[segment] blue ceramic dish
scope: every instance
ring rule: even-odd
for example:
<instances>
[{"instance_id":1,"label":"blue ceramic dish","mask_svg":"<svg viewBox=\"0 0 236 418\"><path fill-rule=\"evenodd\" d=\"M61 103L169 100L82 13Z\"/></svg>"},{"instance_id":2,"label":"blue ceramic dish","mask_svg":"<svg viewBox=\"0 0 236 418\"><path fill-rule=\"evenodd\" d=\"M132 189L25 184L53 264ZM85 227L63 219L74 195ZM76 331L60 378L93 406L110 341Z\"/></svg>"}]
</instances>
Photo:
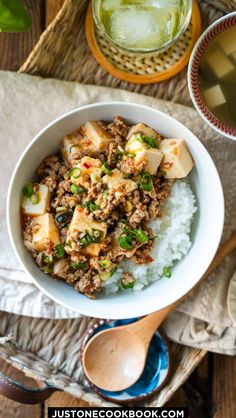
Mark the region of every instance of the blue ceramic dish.
<instances>
[{"instance_id":1,"label":"blue ceramic dish","mask_svg":"<svg viewBox=\"0 0 236 418\"><path fill-rule=\"evenodd\" d=\"M160 390L166 384L170 371L170 352L168 342L162 333L158 330L154 335L151 342L148 353L145 368L141 376L137 382L126 390L115 392L105 391L101 389L89 382L92 388L101 396L107 400L122 404L129 403L140 402L152 396ZM108 328L124 325L137 321L138 317L133 319L111 321L99 320L90 328L86 334L82 344L82 353L85 346L90 338L97 333Z\"/></svg>"}]
</instances>

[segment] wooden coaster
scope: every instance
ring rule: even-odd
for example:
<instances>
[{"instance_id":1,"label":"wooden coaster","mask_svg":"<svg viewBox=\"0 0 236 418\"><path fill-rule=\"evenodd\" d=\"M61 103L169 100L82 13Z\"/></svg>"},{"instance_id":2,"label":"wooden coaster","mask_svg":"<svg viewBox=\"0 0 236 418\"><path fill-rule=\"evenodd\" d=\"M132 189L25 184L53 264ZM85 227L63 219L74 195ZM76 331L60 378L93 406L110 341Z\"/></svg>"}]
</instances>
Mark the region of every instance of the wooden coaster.
<instances>
[{"instance_id":1,"label":"wooden coaster","mask_svg":"<svg viewBox=\"0 0 236 418\"><path fill-rule=\"evenodd\" d=\"M140 55L127 52L116 47L109 42L97 29L94 23L92 12L92 7L91 2L88 8L85 23L85 28L88 45L93 55L99 64L108 72L121 80L139 84L146 84L159 82L170 78L182 70L187 64L189 60L191 52L201 32L201 18L199 8L196 0L193 0L192 18L190 23L184 34L180 37L176 43L162 53L156 54Z\"/></svg>"}]
</instances>

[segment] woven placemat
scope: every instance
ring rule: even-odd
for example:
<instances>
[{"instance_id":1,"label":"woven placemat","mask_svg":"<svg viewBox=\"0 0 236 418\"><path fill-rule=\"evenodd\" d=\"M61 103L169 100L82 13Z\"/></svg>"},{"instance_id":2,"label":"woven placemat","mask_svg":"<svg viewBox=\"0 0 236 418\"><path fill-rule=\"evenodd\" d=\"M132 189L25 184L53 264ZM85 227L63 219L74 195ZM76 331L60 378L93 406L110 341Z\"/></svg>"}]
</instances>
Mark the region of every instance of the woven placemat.
<instances>
[{"instance_id":1,"label":"woven placemat","mask_svg":"<svg viewBox=\"0 0 236 418\"><path fill-rule=\"evenodd\" d=\"M78 363L78 356L81 338L92 320L88 318L61 321L28 318L1 312L0 317L0 343L1 347L0 356L16 367L22 370L28 375L54 385L72 395L99 406L109 406L110 404L103 400L96 394L90 391L81 378L81 368ZM66 0L63 7L53 22L42 35L38 43L20 70L29 74L99 85L124 88L128 90L170 100L184 104L191 104L186 81L186 71L184 70L169 80L156 84L140 85L122 81L105 72L98 64L90 52L85 39L84 26L85 16L88 4L87 0ZM182 346L175 344L171 344L174 365L170 381L153 400L149 402L149 406L160 406L166 403L174 393L185 381L204 356L207 351ZM199 1L204 28L226 12L235 10L236 0ZM11 341L10 333L14 335L17 345Z\"/></svg>"},{"instance_id":2,"label":"woven placemat","mask_svg":"<svg viewBox=\"0 0 236 418\"><path fill-rule=\"evenodd\" d=\"M197 1L193 0L193 8L191 21L187 29L177 42L165 51L161 53L143 54L134 54L120 49L111 44L104 35L99 32L94 23L91 2L88 8L85 24L87 42L90 49L97 62L108 72L121 80L139 84L146 84L158 82L169 79L182 70L187 65L192 50L201 32L201 19Z\"/></svg>"}]
</instances>

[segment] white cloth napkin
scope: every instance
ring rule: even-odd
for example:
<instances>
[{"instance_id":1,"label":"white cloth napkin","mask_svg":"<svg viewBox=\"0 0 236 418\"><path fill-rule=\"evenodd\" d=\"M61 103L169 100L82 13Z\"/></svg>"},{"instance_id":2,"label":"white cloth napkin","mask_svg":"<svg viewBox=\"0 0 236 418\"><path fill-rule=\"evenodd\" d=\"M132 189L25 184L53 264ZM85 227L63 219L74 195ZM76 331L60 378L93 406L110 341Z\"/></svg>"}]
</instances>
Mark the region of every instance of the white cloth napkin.
<instances>
[{"instance_id":1,"label":"white cloth napkin","mask_svg":"<svg viewBox=\"0 0 236 418\"><path fill-rule=\"evenodd\" d=\"M119 100L145 104L164 111L179 120L195 133L208 149L218 168L223 185L226 203L226 216L223 240L229 238L232 232L236 230L236 142L225 139L215 134L202 120L192 108L120 90L61 81L53 79L43 79L26 75L7 72L0 72L0 156L1 170L0 193L1 198L0 211L0 310L26 315L51 318L66 318L77 317L77 314L58 305L45 296L33 285L29 276L23 271L14 254L9 241L7 233L5 214L5 203L8 186L11 174L16 163L23 150L37 132L56 117L79 106L94 102ZM165 329L169 337L181 343L230 354L236 354L236 329L228 313L226 301L229 282L236 267L236 256L232 254L222 264L187 300L178 307L178 311L173 312L165 322Z\"/></svg>"}]
</instances>

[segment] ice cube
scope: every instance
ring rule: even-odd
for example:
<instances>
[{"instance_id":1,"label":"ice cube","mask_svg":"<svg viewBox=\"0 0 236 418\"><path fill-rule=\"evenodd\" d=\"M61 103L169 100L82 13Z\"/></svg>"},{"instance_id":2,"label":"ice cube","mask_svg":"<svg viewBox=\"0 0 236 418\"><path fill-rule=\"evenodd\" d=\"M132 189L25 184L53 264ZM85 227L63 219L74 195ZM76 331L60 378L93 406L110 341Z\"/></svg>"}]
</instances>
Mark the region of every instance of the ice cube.
<instances>
[{"instance_id":1,"label":"ice cube","mask_svg":"<svg viewBox=\"0 0 236 418\"><path fill-rule=\"evenodd\" d=\"M102 3L102 9L105 11L112 11L118 8L122 5L122 0L103 0Z\"/></svg>"},{"instance_id":2,"label":"ice cube","mask_svg":"<svg viewBox=\"0 0 236 418\"><path fill-rule=\"evenodd\" d=\"M203 95L205 99L205 101L207 105L210 109L214 108L223 104L226 103L226 100L220 85L218 84L203 91Z\"/></svg>"},{"instance_id":3,"label":"ice cube","mask_svg":"<svg viewBox=\"0 0 236 418\"><path fill-rule=\"evenodd\" d=\"M152 13L152 8L141 8L137 7L136 9L127 6L123 6L112 14L110 22L110 30L112 38L124 46L127 45L137 47L147 47L153 43L154 45L156 40L160 35L160 26L159 26L156 18L156 14Z\"/></svg>"}]
</instances>

